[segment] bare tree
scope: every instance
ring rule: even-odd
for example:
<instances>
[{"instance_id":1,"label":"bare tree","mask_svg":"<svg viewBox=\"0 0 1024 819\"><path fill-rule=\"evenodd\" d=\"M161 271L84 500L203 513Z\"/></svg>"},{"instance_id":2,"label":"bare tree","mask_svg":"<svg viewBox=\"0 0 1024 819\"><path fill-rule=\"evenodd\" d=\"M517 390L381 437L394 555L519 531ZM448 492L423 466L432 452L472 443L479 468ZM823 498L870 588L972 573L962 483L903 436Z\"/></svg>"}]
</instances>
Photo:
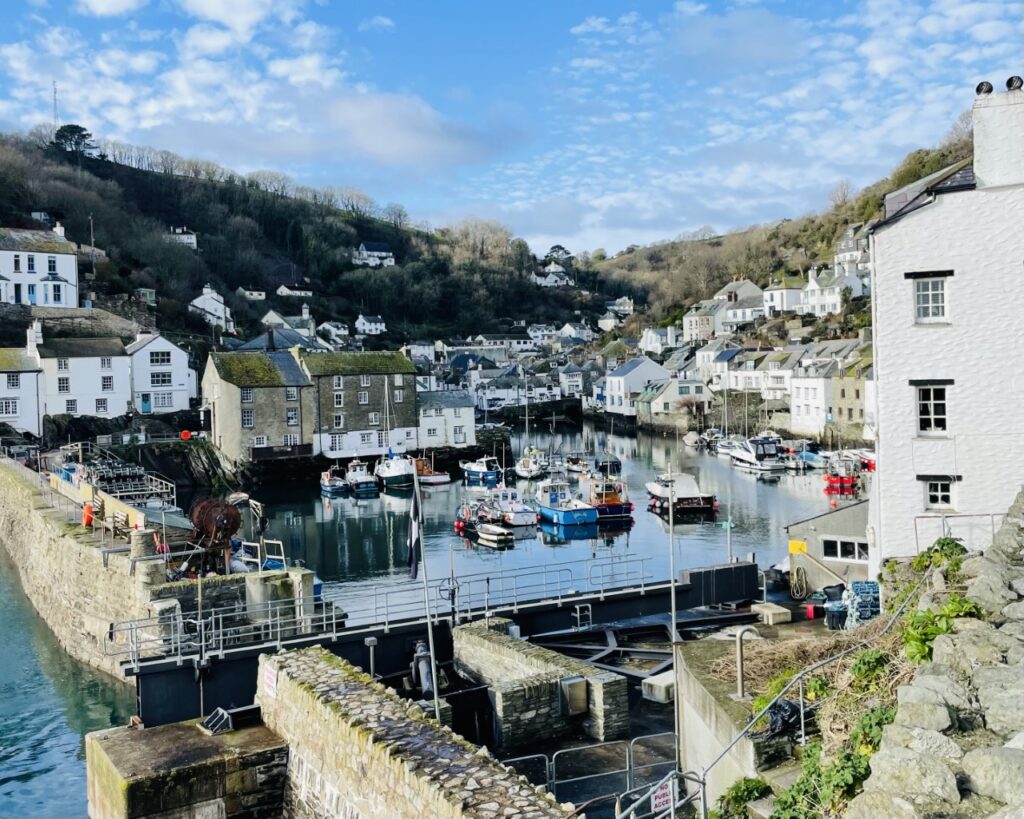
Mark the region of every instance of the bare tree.
<instances>
[{"instance_id":1,"label":"bare tree","mask_svg":"<svg viewBox=\"0 0 1024 819\"><path fill-rule=\"evenodd\" d=\"M968 140L973 140L973 118L971 109L967 109L958 116L944 138L941 144L943 147L956 144Z\"/></svg>"},{"instance_id":2,"label":"bare tree","mask_svg":"<svg viewBox=\"0 0 1024 819\"><path fill-rule=\"evenodd\" d=\"M834 209L845 206L849 202L853 192L852 187L852 183L847 179L840 180L829 194L828 199L830 206Z\"/></svg>"},{"instance_id":3,"label":"bare tree","mask_svg":"<svg viewBox=\"0 0 1024 819\"><path fill-rule=\"evenodd\" d=\"M401 229L406 227L409 223L409 217L407 211L401 204L393 203L389 203L383 210L382 215L384 219L395 227Z\"/></svg>"},{"instance_id":4,"label":"bare tree","mask_svg":"<svg viewBox=\"0 0 1024 819\"><path fill-rule=\"evenodd\" d=\"M355 188L349 187L343 187L336 192L342 209L354 216L359 217L371 216L377 209L376 203L370 196Z\"/></svg>"}]
</instances>

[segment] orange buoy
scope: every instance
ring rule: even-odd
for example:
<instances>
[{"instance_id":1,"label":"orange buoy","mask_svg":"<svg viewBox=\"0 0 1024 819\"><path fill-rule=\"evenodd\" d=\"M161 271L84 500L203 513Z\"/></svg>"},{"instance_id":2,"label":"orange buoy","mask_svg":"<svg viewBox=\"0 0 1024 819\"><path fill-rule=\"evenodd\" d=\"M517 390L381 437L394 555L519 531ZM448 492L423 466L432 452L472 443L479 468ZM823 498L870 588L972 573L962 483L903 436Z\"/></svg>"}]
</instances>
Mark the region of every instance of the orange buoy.
<instances>
[{"instance_id":1,"label":"orange buoy","mask_svg":"<svg viewBox=\"0 0 1024 819\"><path fill-rule=\"evenodd\" d=\"M181 440L186 441L190 440L192 436L191 432L188 430L182 430L179 436Z\"/></svg>"},{"instance_id":2,"label":"orange buoy","mask_svg":"<svg viewBox=\"0 0 1024 819\"><path fill-rule=\"evenodd\" d=\"M86 503L83 505L82 518L82 527L91 527L94 517L94 509L92 503Z\"/></svg>"}]
</instances>

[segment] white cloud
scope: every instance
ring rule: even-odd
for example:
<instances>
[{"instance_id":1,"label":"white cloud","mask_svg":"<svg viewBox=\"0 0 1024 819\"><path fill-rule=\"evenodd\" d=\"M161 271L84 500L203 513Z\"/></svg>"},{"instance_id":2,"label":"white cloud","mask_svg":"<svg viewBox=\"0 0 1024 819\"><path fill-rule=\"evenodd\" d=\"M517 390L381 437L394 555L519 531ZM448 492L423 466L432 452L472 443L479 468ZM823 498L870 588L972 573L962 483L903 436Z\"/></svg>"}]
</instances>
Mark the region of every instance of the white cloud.
<instances>
[{"instance_id":1,"label":"white cloud","mask_svg":"<svg viewBox=\"0 0 1024 819\"><path fill-rule=\"evenodd\" d=\"M395 26L394 22L391 18L381 15L377 15L359 22L358 31L363 32L374 30L382 30L386 31L393 30Z\"/></svg>"},{"instance_id":2,"label":"white cloud","mask_svg":"<svg viewBox=\"0 0 1024 819\"><path fill-rule=\"evenodd\" d=\"M80 13L97 16L115 16L137 10L146 4L147 0L78 0L76 8Z\"/></svg>"},{"instance_id":3,"label":"white cloud","mask_svg":"<svg viewBox=\"0 0 1024 819\"><path fill-rule=\"evenodd\" d=\"M183 11L190 15L199 19L221 24L245 39L249 38L256 27L263 23L271 16L285 23L291 23L296 19L299 0L177 0ZM105 0L109 2L117 2L120 0Z\"/></svg>"},{"instance_id":4,"label":"white cloud","mask_svg":"<svg viewBox=\"0 0 1024 819\"><path fill-rule=\"evenodd\" d=\"M195 25L189 28L180 44L180 49L185 60L219 55L237 45L238 41L234 33L226 29L204 23Z\"/></svg>"},{"instance_id":5,"label":"white cloud","mask_svg":"<svg viewBox=\"0 0 1024 819\"><path fill-rule=\"evenodd\" d=\"M694 16L703 12L707 9L707 5L695 2L691 0L680 0L675 3L674 9L678 13L685 16Z\"/></svg>"},{"instance_id":6,"label":"white cloud","mask_svg":"<svg viewBox=\"0 0 1024 819\"><path fill-rule=\"evenodd\" d=\"M608 32L610 19L603 17L592 16L587 18L581 23L569 29L571 34L578 35Z\"/></svg>"},{"instance_id":7,"label":"white cloud","mask_svg":"<svg viewBox=\"0 0 1024 819\"><path fill-rule=\"evenodd\" d=\"M96 54L96 67L102 73L108 76L121 76L127 74L152 74L164 59L164 55L159 52L151 51L129 52L121 49L112 49Z\"/></svg>"},{"instance_id":8,"label":"white cloud","mask_svg":"<svg viewBox=\"0 0 1024 819\"><path fill-rule=\"evenodd\" d=\"M315 85L325 89L332 87L342 80L344 75L340 70L330 64L328 60L323 55L314 53L288 59L274 59L267 64L268 74L272 77L285 79L291 84L297 86Z\"/></svg>"}]
</instances>

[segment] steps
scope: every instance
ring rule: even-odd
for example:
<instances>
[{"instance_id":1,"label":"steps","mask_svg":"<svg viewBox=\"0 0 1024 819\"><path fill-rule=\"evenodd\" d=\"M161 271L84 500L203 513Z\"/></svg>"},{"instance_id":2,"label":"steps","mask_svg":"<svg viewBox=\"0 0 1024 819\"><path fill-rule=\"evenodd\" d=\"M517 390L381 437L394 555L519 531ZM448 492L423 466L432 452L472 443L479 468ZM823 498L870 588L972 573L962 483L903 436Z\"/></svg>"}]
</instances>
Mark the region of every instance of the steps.
<instances>
[{"instance_id":1,"label":"steps","mask_svg":"<svg viewBox=\"0 0 1024 819\"><path fill-rule=\"evenodd\" d=\"M760 776L767 782L772 791L770 795L747 804L747 813L748 819L769 819L774 809L776 798L794 784L801 774L802 766L798 760L792 759L774 768L759 772Z\"/></svg>"}]
</instances>

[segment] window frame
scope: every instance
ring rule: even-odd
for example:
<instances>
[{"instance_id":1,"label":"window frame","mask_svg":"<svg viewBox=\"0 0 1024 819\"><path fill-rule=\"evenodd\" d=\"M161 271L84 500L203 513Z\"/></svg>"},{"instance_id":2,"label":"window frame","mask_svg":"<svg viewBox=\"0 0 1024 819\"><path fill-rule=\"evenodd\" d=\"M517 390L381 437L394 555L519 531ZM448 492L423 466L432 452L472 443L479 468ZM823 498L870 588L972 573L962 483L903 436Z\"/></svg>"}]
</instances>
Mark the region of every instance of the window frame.
<instances>
[{"instance_id":1,"label":"window frame","mask_svg":"<svg viewBox=\"0 0 1024 819\"><path fill-rule=\"evenodd\" d=\"M21 386L21 373L6 373L6 385L8 390L20 390Z\"/></svg>"},{"instance_id":2,"label":"window frame","mask_svg":"<svg viewBox=\"0 0 1024 819\"><path fill-rule=\"evenodd\" d=\"M957 482L951 478L936 478L923 481L924 487L924 496L925 508L931 510L949 510L954 508L954 488ZM942 490L942 485L945 485L945 491ZM945 496L945 502L941 499Z\"/></svg>"},{"instance_id":3,"label":"window frame","mask_svg":"<svg viewBox=\"0 0 1024 819\"><path fill-rule=\"evenodd\" d=\"M395 389L393 396L393 402L396 404L400 403L404 403L404 389Z\"/></svg>"},{"instance_id":4,"label":"window frame","mask_svg":"<svg viewBox=\"0 0 1024 819\"><path fill-rule=\"evenodd\" d=\"M240 421L242 429L253 429L255 425L255 410L250 408L243 408L241 411L241 417Z\"/></svg>"},{"instance_id":5,"label":"window frame","mask_svg":"<svg viewBox=\"0 0 1024 819\"><path fill-rule=\"evenodd\" d=\"M95 412L97 415L102 414L108 414L108 400L105 398L95 398Z\"/></svg>"},{"instance_id":6,"label":"window frame","mask_svg":"<svg viewBox=\"0 0 1024 819\"><path fill-rule=\"evenodd\" d=\"M69 359L66 357L58 357L57 360L57 372L65 372L69 371Z\"/></svg>"},{"instance_id":7,"label":"window frame","mask_svg":"<svg viewBox=\"0 0 1024 819\"><path fill-rule=\"evenodd\" d=\"M171 366L171 352L168 350L157 350L149 352L149 363L151 367L160 366Z\"/></svg>"},{"instance_id":8,"label":"window frame","mask_svg":"<svg viewBox=\"0 0 1024 819\"><path fill-rule=\"evenodd\" d=\"M70 386L70 376L60 376L57 380L57 390L58 394L70 394L71 391Z\"/></svg>"},{"instance_id":9,"label":"window frame","mask_svg":"<svg viewBox=\"0 0 1024 819\"><path fill-rule=\"evenodd\" d=\"M371 376L367 374L360 375L360 387L367 387L371 386Z\"/></svg>"},{"instance_id":10,"label":"window frame","mask_svg":"<svg viewBox=\"0 0 1024 819\"><path fill-rule=\"evenodd\" d=\"M285 418L286 426L293 427L299 426L299 414L298 407L287 407L285 413Z\"/></svg>"},{"instance_id":11,"label":"window frame","mask_svg":"<svg viewBox=\"0 0 1024 819\"><path fill-rule=\"evenodd\" d=\"M333 416L333 429L345 429L344 418L344 413L334 413Z\"/></svg>"},{"instance_id":12,"label":"window frame","mask_svg":"<svg viewBox=\"0 0 1024 819\"><path fill-rule=\"evenodd\" d=\"M285 401L297 401L299 395L297 386L285 386Z\"/></svg>"},{"instance_id":13,"label":"window frame","mask_svg":"<svg viewBox=\"0 0 1024 819\"><path fill-rule=\"evenodd\" d=\"M254 387L240 387L240 403L254 403Z\"/></svg>"},{"instance_id":14,"label":"window frame","mask_svg":"<svg viewBox=\"0 0 1024 819\"><path fill-rule=\"evenodd\" d=\"M336 391L344 389L344 377L341 375L333 375L333 389Z\"/></svg>"},{"instance_id":15,"label":"window frame","mask_svg":"<svg viewBox=\"0 0 1024 819\"><path fill-rule=\"evenodd\" d=\"M172 373L168 371L157 371L155 372L150 372L150 387L173 387Z\"/></svg>"},{"instance_id":16,"label":"window frame","mask_svg":"<svg viewBox=\"0 0 1024 819\"><path fill-rule=\"evenodd\" d=\"M113 375L105 375L101 377L101 392L113 392L114 388Z\"/></svg>"},{"instance_id":17,"label":"window frame","mask_svg":"<svg viewBox=\"0 0 1024 819\"><path fill-rule=\"evenodd\" d=\"M65 404L65 413L71 415L78 415L77 399L66 399Z\"/></svg>"},{"instance_id":18,"label":"window frame","mask_svg":"<svg viewBox=\"0 0 1024 819\"><path fill-rule=\"evenodd\" d=\"M943 323L948 323L948 290L946 286L947 277L922 277L913 279L914 319L916 324Z\"/></svg>"},{"instance_id":19,"label":"window frame","mask_svg":"<svg viewBox=\"0 0 1024 819\"><path fill-rule=\"evenodd\" d=\"M360 405L369 405L369 394L367 390L362 390L357 392L357 403Z\"/></svg>"},{"instance_id":20,"label":"window frame","mask_svg":"<svg viewBox=\"0 0 1024 819\"><path fill-rule=\"evenodd\" d=\"M345 395L344 392L337 391L333 393L333 404L334 408L343 408L345 405L344 399Z\"/></svg>"},{"instance_id":21,"label":"window frame","mask_svg":"<svg viewBox=\"0 0 1024 819\"><path fill-rule=\"evenodd\" d=\"M16 417L20 414L18 406L19 402L19 398L0 398L0 417Z\"/></svg>"},{"instance_id":22,"label":"window frame","mask_svg":"<svg viewBox=\"0 0 1024 819\"><path fill-rule=\"evenodd\" d=\"M823 559L833 561L847 563L859 563L866 564L870 561L869 545L867 541L847 536L831 535L822 535L819 539L821 546ZM852 556L844 556L844 546L851 547ZM834 554L830 554L827 544L834 544Z\"/></svg>"},{"instance_id":23,"label":"window frame","mask_svg":"<svg viewBox=\"0 0 1024 819\"><path fill-rule=\"evenodd\" d=\"M949 418L947 385L923 385L919 384L914 386L916 399L917 435L927 437L944 436L948 435L948 426ZM936 406L942 406L941 415L936 412ZM936 425L936 421L941 419L941 426ZM929 408L927 412L922 412L925 408ZM941 398L936 394L941 391Z\"/></svg>"},{"instance_id":24,"label":"window frame","mask_svg":"<svg viewBox=\"0 0 1024 819\"><path fill-rule=\"evenodd\" d=\"M380 416L380 412L369 412L367 418L367 422L369 426L380 426L381 420Z\"/></svg>"}]
</instances>

